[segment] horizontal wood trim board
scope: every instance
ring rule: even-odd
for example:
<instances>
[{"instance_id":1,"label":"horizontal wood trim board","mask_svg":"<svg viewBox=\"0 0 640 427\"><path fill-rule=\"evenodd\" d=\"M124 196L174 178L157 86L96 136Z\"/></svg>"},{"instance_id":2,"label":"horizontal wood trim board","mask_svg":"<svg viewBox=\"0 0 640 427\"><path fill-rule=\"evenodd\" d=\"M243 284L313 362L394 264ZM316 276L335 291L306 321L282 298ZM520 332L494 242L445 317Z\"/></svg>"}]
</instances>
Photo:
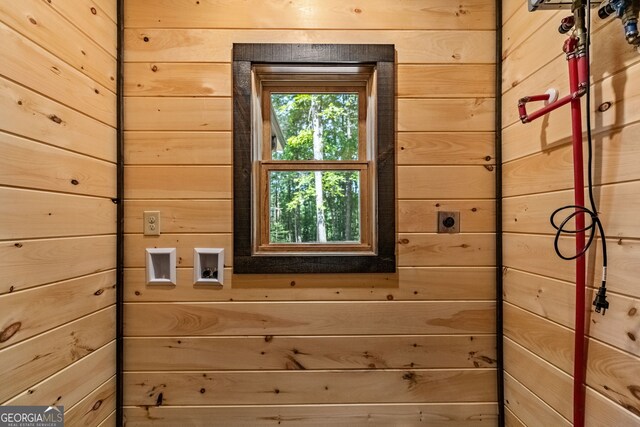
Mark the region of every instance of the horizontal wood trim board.
<instances>
[{"instance_id":1,"label":"horizontal wood trim board","mask_svg":"<svg viewBox=\"0 0 640 427\"><path fill-rule=\"evenodd\" d=\"M138 130L157 131L161 130L178 131L201 131L205 130L222 131L231 131L231 98L210 98L206 97L190 98L137 97L126 97L124 101L125 114L124 119L124 130Z\"/></svg>"},{"instance_id":2,"label":"horizontal wood trim board","mask_svg":"<svg viewBox=\"0 0 640 427\"><path fill-rule=\"evenodd\" d=\"M127 63L125 67L125 96L202 96L225 97L231 96L231 66L227 63ZM399 65L397 71L398 79L397 96L401 98L486 97L493 97L495 92L492 84L494 77L494 66L490 64L455 65L451 64L428 64L426 65Z\"/></svg>"},{"instance_id":3,"label":"horizontal wood trim board","mask_svg":"<svg viewBox=\"0 0 640 427\"><path fill-rule=\"evenodd\" d=\"M508 427L526 427L526 425L507 407L505 407L505 426Z\"/></svg>"},{"instance_id":4,"label":"horizontal wood trim board","mask_svg":"<svg viewBox=\"0 0 640 427\"><path fill-rule=\"evenodd\" d=\"M367 44L394 44L397 52L396 63L410 63L495 64L495 50L486 48L495 44L495 31L400 31L360 30L355 31L335 30L240 30L184 29L126 29L124 33L124 44L127 55L126 62L202 62L205 57L207 61L231 63L232 43L259 43L268 40L272 43L320 43L327 44L344 43Z\"/></svg>"},{"instance_id":5,"label":"horizontal wood trim board","mask_svg":"<svg viewBox=\"0 0 640 427\"><path fill-rule=\"evenodd\" d=\"M46 190L111 198L116 196L116 165L104 161L91 158L26 139L0 132L0 149L3 154L0 158L0 180L3 184L40 190Z\"/></svg>"},{"instance_id":6,"label":"horizontal wood trim board","mask_svg":"<svg viewBox=\"0 0 640 427\"><path fill-rule=\"evenodd\" d=\"M75 26L68 21L51 6L47 3L36 0L25 0L20 2L16 2L4 9L3 22L66 62L108 88L115 93L116 62L115 57L85 35ZM94 17L89 20L93 23L88 27L93 28L96 18ZM73 43L66 42L73 39Z\"/></svg>"},{"instance_id":7,"label":"horizontal wood trim board","mask_svg":"<svg viewBox=\"0 0 640 427\"><path fill-rule=\"evenodd\" d=\"M127 336L241 335L305 335L438 334L442 333L457 334L494 333L495 304L491 302L363 302L282 303L259 304L236 302L232 303L128 304L125 310L125 327Z\"/></svg>"},{"instance_id":8,"label":"horizontal wood trim board","mask_svg":"<svg viewBox=\"0 0 640 427\"><path fill-rule=\"evenodd\" d=\"M116 58L117 40L117 27L108 14L94 6L102 1L88 0L81 0L76 3L75 7L67 2L48 3L63 16L70 21L83 32L89 36L92 40L110 54L114 58ZM101 6L108 9L114 6L103 4Z\"/></svg>"},{"instance_id":9,"label":"horizontal wood trim board","mask_svg":"<svg viewBox=\"0 0 640 427\"><path fill-rule=\"evenodd\" d=\"M69 409L65 409L65 421L68 425L79 426L92 426L97 425L111 414L115 410L116 404L116 380L114 376L89 394L77 404Z\"/></svg>"},{"instance_id":10,"label":"horizontal wood trim board","mask_svg":"<svg viewBox=\"0 0 640 427\"><path fill-rule=\"evenodd\" d=\"M458 268L454 267L432 268L400 267L398 271L398 278L376 275L288 275L234 276L231 269L225 272L225 286L221 289L193 285L193 271L189 268L177 268L177 287L163 287L146 285L145 272L142 268L125 268L125 302L218 301L299 301L340 300L385 301L390 299L397 300L495 300L495 267Z\"/></svg>"},{"instance_id":11,"label":"horizontal wood trim board","mask_svg":"<svg viewBox=\"0 0 640 427\"><path fill-rule=\"evenodd\" d=\"M494 151L495 139L495 134L491 132L397 132L397 161L399 165L491 165L495 163Z\"/></svg>"},{"instance_id":12,"label":"horizontal wood trim board","mask_svg":"<svg viewBox=\"0 0 640 427\"><path fill-rule=\"evenodd\" d=\"M313 370L360 369L457 368L482 368L495 367L495 336L414 336L352 337L274 337L268 340L263 337L143 338L125 338L125 371L179 371L202 370L270 370L309 369Z\"/></svg>"},{"instance_id":13,"label":"horizontal wood trim board","mask_svg":"<svg viewBox=\"0 0 640 427\"><path fill-rule=\"evenodd\" d=\"M505 233L503 237L504 247L505 265L521 270L568 281L575 281L574 265L557 257L553 249L553 236L543 236ZM607 271L607 288L615 292L628 295L637 295L637 273L640 268L640 242L634 239L608 239L607 245L609 264ZM601 249L596 239L592 247L588 265L588 283L599 284L601 279ZM574 239L569 236L560 240L560 247L564 253L575 253Z\"/></svg>"},{"instance_id":14,"label":"horizontal wood trim board","mask_svg":"<svg viewBox=\"0 0 640 427\"><path fill-rule=\"evenodd\" d=\"M550 322L509 304L505 304L505 335L512 340L569 375L573 372L573 332L556 324ZM623 405L636 413L640 413L637 397L634 393L638 376L640 372L640 358L593 339L589 339L588 347L586 384L606 396Z\"/></svg>"},{"instance_id":15,"label":"horizontal wood trim board","mask_svg":"<svg viewBox=\"0 0 640 427\"><path fill-rule=\"evenodd\" d=\"M62 326L35 338L1 350L0 355L3 361L0 371L0 378L3 384L0 394L0 402L8 403L7 399L43 380L115 339L115 305L98 312Z\"/></svg>"},{"instance_id":16,"label":"horizontal wood trim board","mask_svg":"<svg viewBox=\"0 0 640 427\"><path fill-rule=\"evenodd\" d=\"M109 199L78 196L0 187L0 240L63 236L76 236L96 234L116 234L116 205Z\"/></svg>"},{"instance_id":17,"label":"horizontal wood trim board","mask_svg":"<svg viewBox=\"0 0 640 427\"><path fill-rule=\"evenodd\" d=\"M495 264L495 237L492 233L482 234L419 234L399 233L398 238L398 266L490 266Z\"/></svg>"},{"instance_id":18,"label":"horizontal wood trim board","mask_svg":"<svg viewBox=\"0 0 640 427\"><path fill-rule=\"evenodd\" d=\"M127 27L210 28L235 28L239 29L264 27L269 28L299 29L320 28L371 29L454 29L459 30L478 29L493 30L494 4L488 0L477 0L453 4L446 0L434 0L427 9L420 1L411 1L401 5L391 5L383 0L371 0L364 5L353 8L336 0L327 0L322 6L313 3L295 4L258 4L252 7L252 14L247 14L243 5L219 1L195 3L184 0L175 1L165 0L154 1L145 0L126 5Z\"/></svg>"},{"instance_id":19,"label":"horizontal wood trim board","mask_svg":"<svg viewBox=\"0 0 640 427\"><path fill-rule=\"evenodd\" d=\"M77 70L0 22L0 36L3 40L4 46L4 60L0 66L0 74L31 89L47 96L65 105L114 127L116 126L116 97L113 92Z\"/></svg>"},{"instance_id":20,"label":"horizontal wood trim board","mask_svg":"<svg viewBox=\"0 0 640 427\"><path fill-rule=\"evenodd\" d=\"M397 97L402 98L426 98L495 97L495 88L493 84L495 77L495 68L494 64L470 65L445 65L436 64L432 65L399 65L397 72Z\"/></svg>"},{"instance_id":21,"label":"horizontal wood trim board","mask_svg":"<svg viewBox=\"0 0 640 427\"><path fill-rule=\"evenodd\" d=\"M54 145L73 151L106 160L115 163L116 151L114 142L116 134L115 129L107 125L5 79L0 78L0 107L4 113L0 116L0 128L8 132ZM93 144L87 144L87 140L91 140Z\"/></svg>"},{"instance_id":22,"label":"horizontal wood trim board","mask_svg":"<svg viewBox=\"0 0 640 427\"><path fill-rule=\"evenodd\" d=\"M115 369L115 340L94 351L39 383L29 388L3 404L24 406L33 405L40 405L44 402L68 407L72 407L114 375Z\"/></svg>"},{"instance_id":23,"label":"horizontal wood trim board","mask_svg":"<svg viewBox=\"0 0 640 427\"><path fill-rule=\"evenodd\" d=\"M565 427L572 427L571 423L515 379L507 372L504 374L505 388L505 407L511 411L527 426L535 426L539 425Z\"/></svg>"},{"instance_id":24,"label":"horizontal wood trim board","mask_svg":"<svg viewBox=\"0 0 640 427\"><path fill-rule=\"evenodd\" d=\"M566 397L572 395L573 380L570 375L553 366L508 338L504 338L504 362L510 375L568 420L573 422L573 401Z\"/></svg>"},{"instance_id":25,"label":"horizontal wood trim board","mask_svg":"<svg viewBox=\"0 0 640 427\"><path fill-rule=\"evenodd\" d=\"M563 281L525 272L506 266L503 271L503 281L504 287L503 300L569 328L574 328L575 287L574 283ZM609 299L611 293L607 295Z\"/></svg>"},{"instance_id":26,"label":"horizontal wood trim board","mask_svg":"<svg viewBox=\"0 0 640 427\"><path fill-rule=\"evenodd\" d=\"M97 237L87 237L39 240L28 240L0 242L0 283L2 283L0 294L8 293L42 284L55 282L115 268L115 260L116 236L99 236ZM34 274L34 266L38 266L38 271L47 272L40 275Z\"/></svg>"},{"instance_id":27,"label":"horizontal wood trim board","mask_svg":"<svg viewBox=\"0 0 640 427\"><path fill-rule=\"evenodd\" d=\"M125 166L124 171L126 184L125 193L125 199L186 199L190 198L207 199L215 198L220 199L232 199L232 168L228 166Z\"/></svg>"},{"instance_id":28,"label":"horizontal wood trim board","mask_svg":"<svg viewBox=\"0 0 640 427\"><path fill-rule=\"evenodd\" d=\"M231 132L211 132L207 131L201 132L156 132L138 131L136 132L125 132L125 139L124 156L126 165L174 165L178 164L191 165L231 165L232 153Z\"/></svg>"},{"instance_id":29,"label":"horizontal wood trim board","mask_svg":"<svg viewBox=\"0 0 640 427\"><path fill-rule=\"evenodd\" d=\"M297 426L318 426L328 423L341 426L368 425L380 427L397 423L410 427L425 425L432 427L493 427L497 421L497 405L493 403L483 403L409 404L405 403L377 405L373 404L329 405L263 405L178 407L174 406L154 406L140 407L124 406L124 412L128 426L148 426L149 418L153 419L153 424L159 427L172 427L185 422L194 427L236 427L261 424L266 420L272 420L286 424L293 423Z\"/></svg>"},{"instance_id":30,"label":"horizontal wood trim board","mask_svg":"<svg viewBox=\"0 0 640 427\"><path fill-rule=\"evenodd\" d=\"M247 373L213 373L209 372L187 373L124 373L125 405L155 405L161 392L163 404L178 405L235 404L240 401L246 404L346 403L383 403L456 402L460 401L485 402L495 401L495 369L475 369L471 370L446 370L434 371L412 370L408 371L314 372L299 371ZM461 388L465 390L464 395L460 393Z\"/></svg>"},{"instance_id":31,"label":"horizontal wood trim board","mask_svg":"<svg viewBox=\"0 0 640 427\"><path fill-rule=\"evenodd\" d=\"M398 199L435 199L439 198L448 199L491 199L495 197L493 183L495 179L494 166L397 166Z\"/></svg>"},{"instance_id":32,"label":"horizontal wood trim board","mask_svg":"<svg viewBox=\"0 0 640 427\"><path fill-rule=\"evenodd\" d=\"M495 103L492 98L466 98L462 99L397 99L398 116L397 121L397 131L494 131L494 123Z\"/></svg>"},{"instance_id":33,"label":"horizontal wood trim board","mask_svg":"<svg viewBox=\"0 0 640 427\"><path fill-rule=\"evenodd\" d=\"M189 200L169 201L158 200L146 201L138 201L126 200L125 205L124 233L141 233L143 229L143 211L155 210L160 212L160 226L163 233L205 233L209 232L218 233L232 233L232 204L230 200L193 201ZM0 191L0 201L2 194Z\"/></svg>"},{"instance_id":34,"label":"horizontal wood trim board","mask_svg":"<svg viewBox=\"0 0 640 427\"><path fill-rule=\"evenodd\" d=\"M640 209L640 199L636 197L640 192L640 181L601 186L594 189L594 194L599 213L599 217L608 235L626 238L640 238L640 226L634 216ZM549 214L559 207L573 204L573 190L518 197L506 198L503 201L504 214L503 229L508 232L522 233L551 234L555 233L549 222ZM571 228L575 228L572 221L566 224ZM585 190L585 199L588 200L588 196ZM568 209L565 214L571 213Z\"/></svg>"},{"instance_id":35,"label":"horizontal wood trim board","mask_svg":"<svg viewBox=\"0 0 640 427\"><path fill-rule=\"evenodd\" d=\"M456 211L460 213L459 225L461 233L482 233L495 231L495 201L491 200L399 200L397 204L398 232L436 233L438 224L437 213L441 211Z\"/></svg>"},{"instance_id":36,"label":"horizontal wood trim board","mask_svg":"<svg viewBox=\"0 0 640 427\"><path fill-rule=\"evenodd\" d=\"M0 348L8 347L16 343L27 339L60 325L109 306L115 304L115 287L116 277L115 270L105 272L18 292L14 292L0 296L0 332L3 336L3 340L0 344ZM18 325L19 329L12 335L8 337L7 332Z\"/></svg>"},{"instance_id":37,"label":"horizontal wood trim board","mask_svg":"<svg viewBox=\"0 0 640 427\"><path fill-rule=\"evenodd\" d=\"M208 63L126 63L124 70L124 96L198 96L231 97L231 83L232 77L230 64Z\"/></svg>"},{"instance_id":38,"label":"horizontal wood trim board","mask_svg":"<svg viewBox=\"0 0 640 427\"><path fill-rule=\"evenodd\" d=\"M504 176L504 196L506 197L570 189L573 181L572 146L564 146L550 151L534 155L505 164L503 168ZM604 140L598 136L595 140L598 160L594 175L594 185L610 184L640 179L640 168L637 161L640 157L640 150L636 147L626 147L622 146L623 141ZM634 125L635 130L639 129Z\"/></svg>"}]
</instances>

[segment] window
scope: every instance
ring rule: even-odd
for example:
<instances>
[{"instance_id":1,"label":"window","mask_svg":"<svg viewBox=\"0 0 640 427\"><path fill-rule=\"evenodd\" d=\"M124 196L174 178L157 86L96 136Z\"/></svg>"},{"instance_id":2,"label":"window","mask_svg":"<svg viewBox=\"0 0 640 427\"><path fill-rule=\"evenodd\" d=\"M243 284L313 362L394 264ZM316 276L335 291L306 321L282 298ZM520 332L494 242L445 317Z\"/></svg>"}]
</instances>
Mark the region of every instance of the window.
<instances>
[{"instance_id":1,"label":"window","mask_svg":"<svg viewBox=\"0 0 640 427\"><path fill-rule=\"evenodd\" d=\"M306 273L395 272L394 109L394 50L392 45L302 45L234 44L234 273Z\"/></svg>"}]
</instances>

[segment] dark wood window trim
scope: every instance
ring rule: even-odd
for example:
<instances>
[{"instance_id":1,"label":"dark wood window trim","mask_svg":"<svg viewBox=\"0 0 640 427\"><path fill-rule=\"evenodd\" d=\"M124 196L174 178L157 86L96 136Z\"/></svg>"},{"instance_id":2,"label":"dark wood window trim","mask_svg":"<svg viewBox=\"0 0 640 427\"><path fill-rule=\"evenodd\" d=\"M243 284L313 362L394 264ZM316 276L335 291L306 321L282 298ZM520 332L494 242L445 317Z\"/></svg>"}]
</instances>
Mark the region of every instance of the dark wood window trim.
<instances>
[{"instance_id":1,"label":"dark wood window trim","mask_svg":"<svg viewBox=\"0 0 640 427\"><path fill-rule=\"evenodd\" d=\"M395 50L393 45L309 44L233 44L233 51L234 210L234 274L293 273L390 273L396 270L395 236ZM377 255L332 255L252 255L252 113L252 66L257 64L374 65L377 73L376 85L376 153L377 195L376 199L377 219Z\"/></svg>"}]
</instances>

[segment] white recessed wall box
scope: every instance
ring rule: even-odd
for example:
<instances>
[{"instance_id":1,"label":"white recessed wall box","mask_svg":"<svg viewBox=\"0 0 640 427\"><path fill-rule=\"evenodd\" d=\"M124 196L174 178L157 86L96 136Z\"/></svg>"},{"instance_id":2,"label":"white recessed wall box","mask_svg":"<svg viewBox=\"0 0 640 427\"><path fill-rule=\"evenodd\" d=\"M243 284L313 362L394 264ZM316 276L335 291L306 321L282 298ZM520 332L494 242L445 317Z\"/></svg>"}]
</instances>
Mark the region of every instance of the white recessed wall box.
<instances>
[{"instance_id":1,"label":"white recessed wall box","mask_svg":"<svg viewBox=\"0 0 640 427\"><path fill-rule=\"evenodd\" d=\"M202 284L223 285L224 260L224 249L220 248L194 248L194 284Z\"/></svg>"},{"instance_id":2,"label":"white recessed wall box","mask_svg":"<svg viewBox=\"0 0 640 427\"><path fill-rule=\"evenodd\" d=\"M146 248L146 264L147 284L155 284L176 285L176 248Z\"/></svg>"}]
</instances>

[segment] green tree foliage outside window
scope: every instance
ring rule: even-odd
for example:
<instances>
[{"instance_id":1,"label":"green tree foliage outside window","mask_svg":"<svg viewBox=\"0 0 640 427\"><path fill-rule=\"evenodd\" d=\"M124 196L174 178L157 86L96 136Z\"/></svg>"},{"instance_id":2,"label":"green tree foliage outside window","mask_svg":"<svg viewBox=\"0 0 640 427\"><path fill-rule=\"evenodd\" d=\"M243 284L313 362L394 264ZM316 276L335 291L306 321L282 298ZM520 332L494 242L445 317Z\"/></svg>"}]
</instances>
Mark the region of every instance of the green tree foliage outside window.
<instances>
[{"instance_id":1,"label":"green tree foliage outside window","mask_svg":"<svg viewBox=\"0 0 640 427\"><path fill-rule=\"evenodd\" d=\"M354 170L325 170L314 171L270 171L269 176L269 219L270 243L322 243L359 242L361 234L360 227L360 173ZM271 104L285 140L283 144L273 144L272 159L285 161L323 160L348 161L358 160L359 137L358 94L348 93L306 93L286 94L272 93Z\"/></svg>"}]
</instances>

